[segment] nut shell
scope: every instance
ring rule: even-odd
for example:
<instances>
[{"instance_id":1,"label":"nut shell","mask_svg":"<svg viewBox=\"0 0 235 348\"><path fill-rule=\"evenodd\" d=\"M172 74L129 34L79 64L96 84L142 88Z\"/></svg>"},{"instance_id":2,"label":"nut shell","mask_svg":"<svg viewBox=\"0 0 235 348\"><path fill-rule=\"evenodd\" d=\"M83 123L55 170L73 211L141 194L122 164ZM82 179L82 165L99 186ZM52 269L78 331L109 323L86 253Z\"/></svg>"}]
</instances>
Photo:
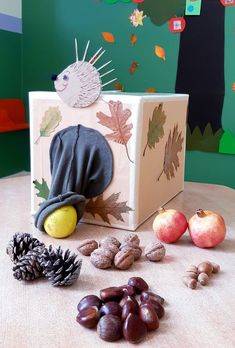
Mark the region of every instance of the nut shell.
<instances>
[{"instance_id":1,"label":"nut shell","mask_svg":"<svg viewBox=\"0 0 235 348\"><path fill-rule=\"evenodd\" d=\"M86 256L89 256L94 250L98 248L98 242L93 239L86 239L82 241L77 248L77 250L81 253Z\"/></svg>"},{"instance_id":2,"label":"nut shell","mask_svg":"<svg viewBox=\"0 0 235 348\"><path fill-rule=\"evenodd\" d=\"M113 244L117 246L119 249L120 244L121 245L120 241L116 238L112 236L107 236L109 237L106 237L100 241L100 246L102 246L108 244Z\"/></svg>"},{"instance_id":3,"label":"nut shell","mask_svg":"<svg viewBox=\"0 0 235 348\"><path fill-rule=\"evenodd\" d=\"M124 238L122 242L122 244L128 244L130 246L134 247L138 247L140 244L140 240L137 234L130 232L132 233L127 234Z\"/></svg>"},{"instance_id":4,"label":"nut shell","mask_svg":"<svg viewBox=\"0 0 235 348\"><path fill-rule=\"evenodd\" d=\"M116 268L123 270L130 268L130 267L134 262L134 253L130 250L120 250L115 256L114 260L114 264Z\"/></svg>"},{"instance_id":5,"label":"nut shell","mask_svg":"<svg viewBox=\"0 0 235 348\"><path fill-rule=\"evenodd\" d=\"M113 254L109 251L105 249L101 248L98 248L91 253L90 260L93 265L97 268L104 269L110 268L112 264L113 258Z\"/></svg>"},{"instance_id":6,"label":"nut shell","mask_svg":"<svg viewBox=\"0 0 235 348\"><path fill-rule=\"evenodd\" d=\"M134 259L135 261L139 259L140 258L142 254L142 250L141 247L137 246L131 246L130 244L126 243L127 244L121 244L120 249L121 250L130 250L132 251L134 255Z\"/></svg>"},{"instance_id":7,"label":"nut shell","mask_svg":"<svg viewBox=\"0 0 235 348\"><path fill-rule=\"evenodd\" d=\"M145 248L145 255L148 260L156 262L162 260L166 253L166 250L163 244L159 242L152 242L148 244L147 244Z\"/></svg>"}]
</instances>

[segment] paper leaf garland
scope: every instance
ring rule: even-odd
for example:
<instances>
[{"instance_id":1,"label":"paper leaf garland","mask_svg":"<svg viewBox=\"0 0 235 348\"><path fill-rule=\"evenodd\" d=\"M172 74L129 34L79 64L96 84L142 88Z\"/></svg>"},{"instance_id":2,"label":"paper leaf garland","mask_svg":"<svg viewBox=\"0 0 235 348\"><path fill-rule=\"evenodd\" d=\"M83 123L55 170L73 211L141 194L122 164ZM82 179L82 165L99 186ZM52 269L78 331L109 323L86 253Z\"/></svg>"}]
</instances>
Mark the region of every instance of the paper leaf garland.
<instances>
[{"instance_id":1,"label":"paper leaf garland","mask_svg":"<svg viewBox=\"0 0 235 348\"><path fill-rule=\"evenodd\" d=\"M91 214L95 218L96 214L100 216L103 221L109 224L110 224L109 215L113 216L116 220L124 222L124 220L122 216L122 214L127 213L129 213L129 211L134 211L129 207L127 206L126 201L124 202L118 202L118 197L119 199L120 192L118 193L114 193L106 199L103 198L103 194L95 198L89 200L85 208L85 212Z\"/></svg>"},{"instance_id":2,"label":"paper leaf garland","mask_svg":"<svg viewBox=\"0 0 235 348\"><path fill-rule=\"evenodd\" d=\"M156 56L163 60L164 60L166 59L165 52L164 48L163 48L159 46L155 46L154 51Z\"/></svg>"},{"instance_id":3,"label":"paper leaf garland","mask_svg":"<svg viewBox=\"0 0 235 348\"><path fill-rule=\"evenodd\" d=\"M113 132L104 136L106 139L121 144L125 146L126 153L129 161L133 163L129 156L127 144L131 136L132 135L130 131L133 127L132 123L126 124L131 115L131 109L123 109L123 104L119 101L115 102L110 100L109 104L109 108L111 115L110 117L102 112L98 112L96 115L99 120L100 124L112 130Z\"/></svg>"},{"instance_id":4,"label":"paper leaf garland","mask_svg":"<svg viewBox=\"0 0 235 348\"><path fill-rule=\"evenodd\" d=\"M134 61L135 62L132 62L129 71L130 69L130 73L131 75L134 74L139 65L138 63Z\"/></svg>"},{"instance_id":5,"label":"paper leaf garland","mask_svg":"<svg viewBox=\"0 0 235 348\"><path fill-rule=\"evenodd\" d=\"M235 91L235 81L232 85L232 90Z\"/></svg>"},{"instance_id":6,"label":"paper leaf garland","mask_svg":"<svg viewBox=\"0 0 235 348\"><path fill-rule=\"evenodd\" d=\"M114 85L116 90L122 91L123 92L124 91L124 87L120 82L116 82Z\"/></svg>"},{"instance_id":7,"label":"paper leaf garland","mask_svg":"<svg viewBox=\"0 0 235 348\"><path fill-rule=\"evenodd\" d=\"M146 16L143 11L139 11L138 9L135 9L129 18L130 22L132 23L134 27L143 26L143 20Z\"/></svg>"},{"instance_id":8,"label":"paper leaf garland","mask_svg":"<svg viewBox=\"0 0 235 348\"><path fill-rule=\"evenodd\" d=\"M47 183L44 179L45 178L42 178L42 182L41 184L38 180L34 180L33 183L36 190L38 190L38 193L36 193L36 196L39 197L43 198L45 200L48 198L49 194L49 189Z\"/></svg>"},{"instance_id":9,"label":"paper leaf garland","mask_svg":"<svg viewBox=\"0 0 235 348\"><path fill-rule=\"evenodd\" d=\"M152 119L149 119L149 127L147 137L147 142L143 152L143 156L145 156L145 152L148 146L151 150L151 148L155 148L155 144L164 136L164 130L163 126L165 123L166 119L166 115L164 111L163 110L163 105L162 103L158 105L160 106L155 107L155 108L153 112Z\"/></svg>"},{"instance_id":10,"label":"paper leaf garland","mask_svg":"<svg viewBox=\"0 0 235 348\"><path fill-rule=\"evenodd\" d=\"M43 137L49 137L55 130L59 124L62 119L62 117L59 107L50 107L45 113L42 119L40 126L40 136Z\"/></svg>"},{"instance_id":11,"label":"paper leaf garland","mask_svg":"<svg viewBox=\"0 0 235 348\"><path fill-rule=\"evenodd\" d=\"M131 43L133 47L135 45L137 40L137 36L135 34L131 34Z\"/></svg>"},{"instance_id":12,"label":"paper leaf garland","mask_svg":"<svg viewBox=\"0 0 235 348\"><path fill-rule=\"evenodd\" d=\"M102 35L105 41L109 43L114 43L115 41L114 35L112 33L108 32L102 32Z\"/></svg>"},{"instance_id":13,"label":"paper leaf garland","mask_svg":"<svg viewBox=\"0 0 235 348\"><path fill-rule=\"evenodd\" d=\"M173 130L172 136L170 130L169 136L167 142L165 146L165 151L163 168L157 180L159 181L161 176L164 172L167 178L167 180L169 180L174 177L175 177L175 172L179 167L180 165L178 155L179 152L182 151L182 144L184 139L183 138L180 131L180 133L178 133L178 125L176 125Z\"/></svg>"}]
</instances>

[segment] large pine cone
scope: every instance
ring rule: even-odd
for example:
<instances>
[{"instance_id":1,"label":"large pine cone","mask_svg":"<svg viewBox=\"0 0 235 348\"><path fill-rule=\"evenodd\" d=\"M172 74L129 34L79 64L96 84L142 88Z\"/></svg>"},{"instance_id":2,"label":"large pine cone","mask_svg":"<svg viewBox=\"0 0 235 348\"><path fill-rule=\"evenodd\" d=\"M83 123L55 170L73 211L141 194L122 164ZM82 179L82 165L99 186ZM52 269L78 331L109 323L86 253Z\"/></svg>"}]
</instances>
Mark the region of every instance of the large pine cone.
<instances>
[{"instance_id":1,"label":"large pine cone","mask_svg":"<svg viewBox=\"0 0 235 348\"><path fill-rule=\"evenodd\" d=\"M14 265L13 270L13 276L18 280L33 280L43 276L43 269L40 263L40 256L43 252L44 248L43 246L39 246L29 251L26 255L22 256L18 262Z\"/></svg>"},{"instance_id":2,"label":"large pine cone","mask_svg":"<svg viewBox=\"0 0 235 348\"><path fill-rule=\"evenodd\" d=\"M27 233L21 233L17 232L10 241L6 249L6 253L9 255L11 260L15 263L16 263L20 260L22 256L26 255L29 251L39 246L44 247L45 245L36 238L34 238L31 234Z\"/></svg>"},{"instance_id":3,"label":"large pine cone","mask_svg":"<svg viewBox=\"0 0 235 348\"><path fill-rule=\"evenodd\" d=\"M71 251L68 249L65 251L63 256L63 251L60 246L54 251L51 244L48 249L45 249L40 258L41 260L41 265L43 268L43 274L51 281L53 286L67 286L72 284L76 281L79 276L82 264L82 260L76 260L77 256L76 254L70 255Z\"/></svg>"}]
</instances>

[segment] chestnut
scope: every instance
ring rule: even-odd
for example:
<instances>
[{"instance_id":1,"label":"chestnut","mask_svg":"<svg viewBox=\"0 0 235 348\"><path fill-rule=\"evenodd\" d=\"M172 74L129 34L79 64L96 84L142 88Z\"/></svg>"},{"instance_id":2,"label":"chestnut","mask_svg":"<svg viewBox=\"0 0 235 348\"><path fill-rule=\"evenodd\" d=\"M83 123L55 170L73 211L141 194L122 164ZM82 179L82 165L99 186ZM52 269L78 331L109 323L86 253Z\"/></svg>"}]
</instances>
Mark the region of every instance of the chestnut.
<instances>
[{"instance_id":1,"label":"chestnut","mask_svg":"<svg viewBox=\"0 0 235 348\"><path fill-rule=\"evenodd\" d=\"M122 312L122 308L121 307L117 302L111 301L110 302L106 302L100 309L100 314L101 316L109 314L117 315L115 316L121 317Z\"/></svg>"},{"instance_id":2,"label":"chestnut","mask_svg":"<svg viewBox=\"0 0 235 348\"><path fill-rule=\"evenodd\" d=\"M132 301L134 302L137 308L138 308L139 305L137 299L136 301L135 297L131 296L127 296L123 297L119 304L120 304L121 307L123 307L123 306L126 302L131 300Z\"/></svg>"},{"instance_id":3,"label":"chestnut","mask_svg":"<svg viewBox=\"0 0 235 348\"><path fill-rule=\"evenodd\" d=\"M137 314L130 313L124 322L123 327L123 335L126 340L132 343L138 343L144 339L147 333L147 330L146 326L143 321L139 318Z\"/></svg>"},{"instance_id":4,"label":"chestnut","mask_svg":"<svg viewBox=\"0 0 235 348\"><path fill-rule=\"evenodd\" d=\"M87 328L94 328L97 324L99 320L100 317L99 312L96 306L92 306L94 307L87 307L79 311L77 316L76 319L79 324Z\"/></svg>"},{"instance_id":5,"label":"chestnut","mask_svg":"<svg viewBox=\"0 0 235 348\"><path fill-rule=\"evenodd\" d=\"M153 300L160 303L161 305L163 304L165 300L160 296L159 295L149 291L143 291L140 295L140 301L149 300L147 299Z\"/></svg>"},{"instance_id":6,"label":"chestnut","mask_svg":"<svg viewBox=\"0 0 235 348\"><path fill-rule=\"evenodd\" d=\"M131 285L135 290L137 294L139 294L144 291L147 290L148 290L149 286L148 285L143 278L139 277L131 277L128 281L128 285Z\"/></svg>"},{"instance_id":7,"label":"chestnut","mask_svg":"<svg viewBox=\"0 0 235 348\"><path fill-rule=\"evenodd\" d=\"M131 299L127 299L125 303L123 304L122 309L122 321L126 321L125 320L128 316L131 313L138 314L139 310L139 306L138 303L137 303L130 298Z\"/></svg>"},{"instance_id":8,"label":"chestnut","mask_svg":"<svg viewBox=\"0 0 235 348\"><path fill-rule=\"evenodd\" d=\"M95 306L99 309L101 307L102 303L101 299L95 295L88 295L84 297L80 300L80 301L77 306L78 311L79 311L87 307L90 307Z\"/></svg>"},{"instance_id":9,"label":"chestnut","mask_svg":"<svg viewBox=\"0 0 235 348\"><path fill-rule=\"evenodd\" d=\"M122 299L123 295L122 289L119 287L110 287L108 288L107 288L100 290L100 297L103 302L115 301L118 302Z\"/></svg>"},{"instance_id":10,"label":"chestnut","mask_svg":"<svg viewBox=\"0 0 235 348\"><path fill-rule=\"evenodd\" d=\"M140 305L139 310L139 315L140 319L144 322L146 326L148 331L156 330L159 326L159 319L155 310L151 303L144 303Z\"/></svg>"},{"instance_id":11,"label":"chestnut","mask_svg":"<svg viewBox=\"0 0 235 348\"><path fill-rule=\"evenodd\" d=\"M164 316L165 312L164 308L159 302L152 300L148 299L148 300L143 301L142 300L141 305L143 304L150 303L152 305L156 312L159 319L160 319Z\"/></svg>"},{"instance_id":12,"label":"chestnut","mask_svg":"<svg viewBox=\"0 0 235 348\"><path fill-rule=\"evenodd\" d=\"M127 284L119 287L121 288L123 292L123 296L135 296L135 288L134 290L133 286Z\"/></svg>"},{"instance_id":13,"label":"chestnut","mask_svg":"<svg viewBox=\"0 0 235 348\"><path fill-rule=\"evenodd\" d=\"M98 323L97 327L97 331L99 335L100 338L106 341L111 342L115 341L121 338L122 336L122 323L120 318L119 317L112 314L109 314L102 316Z\"/></svg>"}]
</instances>

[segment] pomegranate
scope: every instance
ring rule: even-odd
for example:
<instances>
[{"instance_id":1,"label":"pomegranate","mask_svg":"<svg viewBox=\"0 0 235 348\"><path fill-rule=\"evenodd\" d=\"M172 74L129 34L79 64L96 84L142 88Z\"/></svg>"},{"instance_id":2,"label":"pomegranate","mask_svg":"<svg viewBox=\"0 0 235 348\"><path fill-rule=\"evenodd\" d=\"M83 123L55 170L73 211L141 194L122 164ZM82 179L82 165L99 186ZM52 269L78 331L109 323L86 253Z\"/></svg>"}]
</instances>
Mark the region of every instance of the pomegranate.
<instances>
[{"instance_id":1,"label":"pomegranate","mask_svg":"<svg viewBox=\"0 0 235 348\"><path fill-rule=\"evenodd\" d=\"M174 209L168 209L160 208L158 212L158 214L155 218L153 222L153 230L155 234L156 238L163 242L168 243L173 243L177 241L184 233L187 229L188 225L187 220L184 214L181 212Z\"/></svg>"},{"instance_id":2,"label":"pomegranate","mask_svg":"<svg viewBox=\"0 0 235 348\"><path fill-rule=\"evenodd\" d=\"M224 240L226 233L226 228L224 220L222 216L215 212L207 210L198 209L194 215L190 218L188 223L189 227L189 232L192 240L195 245L202 248L209 248L214 247L219 244Z\"/></svg>"}]
</instances>

